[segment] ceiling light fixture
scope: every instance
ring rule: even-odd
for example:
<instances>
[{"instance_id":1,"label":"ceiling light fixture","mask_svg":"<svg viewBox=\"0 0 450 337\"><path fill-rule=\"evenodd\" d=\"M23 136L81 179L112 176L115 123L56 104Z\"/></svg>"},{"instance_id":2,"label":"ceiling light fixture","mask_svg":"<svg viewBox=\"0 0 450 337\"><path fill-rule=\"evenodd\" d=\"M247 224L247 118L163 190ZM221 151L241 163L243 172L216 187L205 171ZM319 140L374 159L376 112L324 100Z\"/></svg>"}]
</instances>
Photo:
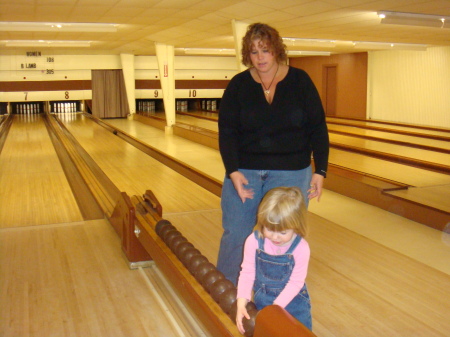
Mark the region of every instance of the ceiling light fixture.
<instances>
[{"instance_id":1,"label":"ceiling light fixture","mask_svg":"<svg viewBox=\"0 0 450 337\"><path fill-rule=\"evenodd\" d=\"M440 28L450 28L450 16L432 15L412 13L408 13L385 11L380 11L376 13L381 19L381 24L392 24L414 26L422 26Z\"/></svg>"},{"instance_id":2,"label":"ceiling light fixture","mask_svg":"<svg viewBox=\"0 0 450 337\"><path fill-rule=\"evenodd\" d=\"M9 40L1 42L7 47L37 47L46 48L51 47L49 48L56 47L90 47L91 41L81 41L59 40Z\"/></svg>"},{"instance_id":3,"label":"ceiling light fixture","mask_svg":"<svg viewBox=\"0 0 450 337\"><path fill-rule=\"evenodd\" d=\"M209 48L178 48L175 50L181 51L185 51L183 52L187 55L221 55L232 56L236 54L235 49L229 49Z\"/></svg>"},{"instance_id":4,"label":"ceiling light fixture","mask_svg":"<svg viewBox=\"0 0 450 337\"><path fill-rule=\"evenodd\" d=\"M353 44L355 49L374 50L414 50L423 51L427 50L427 45L421 44L398 43L384 42L372 42L358 41L354 41Z\"/></svg>"},{"instance_id":5,"label":"ceiling light fixture","mask_svg":"<svg viewBox=\"0 0 450 337\"><path fill-rule=\"evenodd\" d=\"M107 23L66 23L44 22L0 22L0 31L39 31L66 32L117 32L118 26L117 24Z\"/></svg>"},{"instance_id":6,"label":"ceiling light fixture","mask_svg":"<svg viewBox=\"0 0 450 337\"><path fill-rule=\"evenodd\" d=\"M331 54L331 52L319 51L298 51L295 50L291 51L287 51L288 56L330 56Z\"/></svg>"},{"instance_id":7,"label":"ceiling light fixture","mask_svg":"<svg viewBox=\"0 0 450 337\"><path fill-rule=\"evenodd\" d=\"M335 47L336 45L336 40L314 39L292 38L282 38L284 43L288 46L299 46L320 47Z\"/></svg>"}]
</instances>

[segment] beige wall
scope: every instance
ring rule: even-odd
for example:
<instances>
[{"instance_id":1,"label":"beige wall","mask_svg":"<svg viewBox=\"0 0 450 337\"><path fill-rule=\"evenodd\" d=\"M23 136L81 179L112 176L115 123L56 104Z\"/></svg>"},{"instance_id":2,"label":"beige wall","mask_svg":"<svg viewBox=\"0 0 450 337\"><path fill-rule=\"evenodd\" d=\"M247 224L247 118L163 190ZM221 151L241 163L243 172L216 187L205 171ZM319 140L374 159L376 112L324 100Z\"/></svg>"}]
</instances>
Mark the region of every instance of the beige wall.
<instances>
[{"instance_id":1,"label":"beige wall","mask_svg":"<svg viewBox=\"0 0 450 337\"><path fill-rule=\"evenodd\" d=\"M27 82L34 81L39 82L76 80L74 81L91 80L91 69L122 69L121 59L119 55L55 55L52 63L47 63L47 55L43 54L39 57L28 57L24 55L0 55L0 102L47 101L65 100L68 89L71 100L87 100L92 99L92 90L74 90L63 87L61 90L24 92L24 90L9 92L2 91L2 82ZM207 57L177 56L174 63L175 67L174 79L217 80L228 80L237 73L235 57ZM134 80L151 79L159 79L159 70L156 56L135 56L134 61ZM200 89L196 90L196 98L221 98L224 89ZM154 98L155 90L135 89L135 98ZM180 89L175 92L175 98L190 98L190 90ZM36 69L22 69L21 64L36 63ZM158 98L163 98L163 91L159 90ZM53 69L52 74L47 74L46 69Z\"/></svg>"},{"instance_id":2,"label":"beige wall","mask_svg":"<svg viewBox=\"0 0 450 337\"><path fill-rule=\"evenodd\" d=\"M307 71L316 85L321 95L323 90L323 65L337 64L337 116L356 118L368 118L407 123L418 124L450 128L450 47L434 47L424 51L376 51L365 53L334 55L327 57L306 57L290 59L290 64ZM55 56L54 74L48 75L42 71L48 65L40 64L41 69L20 69L20 64L31 60L22 55L0 55L0 81L46 81L91 80L91 69L121 69L120 56L107 55L87 56L80 55L76 56L65 55ZM215 80L230 79L237 71L234 57L175 57L175 79ZM156 57L136 56L135 61L135 79L155 79L158 75ZM65 96L65 92L28 92L28 101L40 101L63 100ZM24 92L4 92L0 91L0 101L5 102L24 101ZM91 90L81 90L77 92L70 92L71 99L91 99ZM198 91L198 97L221 97L223 90L202 90ZM136 90L136 98L152 98L155 90ZM179 90L176 97L188 97L189 90Z\"/></svg>"},{"instance_id":3,"label":"beige wall","mask_svg":"<svg viewBox=\"0 0 450 337\"><path fill-rule=\"evenodd\" d=\"M433 47L423 51L376 51L369 53L368 100L367 118L391 121L450 128L450 47Z\"/></svg>"}]
</instances>

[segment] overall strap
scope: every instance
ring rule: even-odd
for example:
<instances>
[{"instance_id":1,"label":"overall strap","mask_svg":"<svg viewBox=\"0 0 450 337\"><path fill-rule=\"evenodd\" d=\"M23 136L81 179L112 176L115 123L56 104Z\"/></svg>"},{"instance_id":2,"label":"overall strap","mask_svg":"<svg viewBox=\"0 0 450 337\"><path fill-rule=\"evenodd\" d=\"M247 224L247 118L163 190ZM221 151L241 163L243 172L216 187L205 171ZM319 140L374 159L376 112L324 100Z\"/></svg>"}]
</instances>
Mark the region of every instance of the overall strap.
<instances>
[{"instance_id":1,"label":"overall strap","mask_svg":"<svg viewBox=\"0 0 450 337\"><path fill-rule=\"evenodd\" d=\"M302 238L301 236L297 235L293 242L286 253L284 254L292 254L295 249L300 242Z\"/></svg>"}]
</instances>

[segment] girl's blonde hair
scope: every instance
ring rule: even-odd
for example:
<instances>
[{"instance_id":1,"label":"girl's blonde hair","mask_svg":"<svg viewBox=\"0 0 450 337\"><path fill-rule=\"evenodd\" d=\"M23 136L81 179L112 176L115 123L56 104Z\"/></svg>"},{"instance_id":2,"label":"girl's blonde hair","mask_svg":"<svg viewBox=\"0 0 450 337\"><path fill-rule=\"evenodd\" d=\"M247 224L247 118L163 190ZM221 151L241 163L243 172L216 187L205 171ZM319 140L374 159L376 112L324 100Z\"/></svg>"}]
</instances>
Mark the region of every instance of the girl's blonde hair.
<instances>
[{"instance_id":1,"label":"girl's blonde hair","mask_svg":"<svg viewBox=\"0 0 450 337\"><path fill-rule=\"evenodd\" d=\"M241 53L242 57L242 62L245 66L249 67L253 66L250 56L254 40L260 40L262 44L265 44L269 50L273 53L278 63L286 63L287 59L286 46L284 43L277 30L266 24L260 23L254 23L248 27L245 35L242 40L242 49Z\"/></svg>"},{"instance_id":2,"label":"girl's blonde hair","mask_svg":"<svg viewBox=\"0 0 450 337\"><path fill-rule=\"evenodd\" d=\"M304 200L301 190L297 187L278 187L269 191L263 198L258 209L256 229L262 237L263 235L263 230L266 228L272 231L280 232L289 229L293 229L296 234L304 238L307 236L306 206Z\"/></svg>"}]
</instances>

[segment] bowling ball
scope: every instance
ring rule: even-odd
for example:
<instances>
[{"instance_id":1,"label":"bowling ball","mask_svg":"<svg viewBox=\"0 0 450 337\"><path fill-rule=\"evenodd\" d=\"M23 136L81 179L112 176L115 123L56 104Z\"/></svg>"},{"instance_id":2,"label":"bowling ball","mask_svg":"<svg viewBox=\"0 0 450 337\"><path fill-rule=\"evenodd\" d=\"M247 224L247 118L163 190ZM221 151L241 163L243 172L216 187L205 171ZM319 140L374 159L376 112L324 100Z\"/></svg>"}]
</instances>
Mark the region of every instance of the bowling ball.
<instances>
[{"instance_id":1,"label":"bowling ball","mask_svg":"<svg viewBox=\"0 0 450 337\"><path fill-rule=\"evenodd\" d=\"M228 314L232 321L235 322L236 322L237 308L237 301L234 301L231 305L230 309Z\"/></svg>"},{"instance_id":2,"label":"bowling ball","mask_svg":"<svg viewBox=\"0 0 450 337\"><path fill-rule=\"evenodd\" d=\"M247 311L250 317L250 319L243 318L243 326L245 331L244 336L248 336L249 337L253 336L255 324L256 314L257 316L258 311L255 304L252 302L248 302L246 306Z\"/></svg>"},{"instance_id":3,"label":"bowling ball","mask_svg":"<svg viewBox=\"0 0 450 337\"><path fill-rule=\"evenodd\" d=\"M160 231L158 235L159 235L159 236L164 242L164 237L169 233L167 232L176 231L176 228L173 226L171 225L169 226L170 225L163 227Z\"/></svg>"},{"instance_id":4,"label":"bowling ball","mask_svg":"<svg viewBox=\"0 0 450 337\"><path fill-rule=\"evenodd\" d=\"M179 244L174 252L177 257L181 260L181 256L183 256L186 250L190 248L194 248L193 244L187 241Z\"/></svg>"},{"instance_id":5,"label":"bowling ball","mask_svg":"<svg viewBox=\"0 0 450 337\"><path fill-rule=\"evenodd\" d=\"M210 271L215 269L215 267L212 263L208 262L203 262L197 267L193 274L196 279L199 283L202 283L204 276Z\"/></svg>"},{"instance_id":6,"label":"bowling ball","mask_svg":"<svg viewBox=\"0 0 450 337\"><path fill-rule=\"evenodd\" d=\"M225 277L221 272L216 269L212 269L214 270L209 271L203 278L202 282L201 282L206 291L210 292L214 283L221 279L224 279Z\"/></svg>"},{"instance_id":7,"label":"bowling ball","mask_svg":"<svg viewBox=\"0 0 450 337\"><path fill-rule=\"evenodd\" d=\"M171 229L176 229L168 220L164 220L165 219L158 221L158 222L155 227L155 231L160 237L161 235L161 231L165 231Z\"/></svg>"},{"instance_id":8,"label":"bowling ball","mask_svg":"<svg viewBox=\"0 0 450 337\"><path fill-rule=\"evenodd\" d=\"M225 313L229 314L232 306L236 300L237 293L237 289L233 286L233 287L226 290L221 294L218 301L219 305Z\"/></svg>"},{"instance_id":9,"label":"bowling ball","mask_svg":"<svg viewBox=\"0 0 450 337\"><path fill-rule=\"evenodd\" d=\"M182 235L178 230L174 229L172 230L165 231L161 237L166 244L169 245L169 241L174 237L176 236L180 236Z\"/></svg>"},{"instance_id":10,"label":"bowling ball","mask_svg":"<svg viewBox=\"0 0 450 337\"><path fill-rule=\"evenodd\" d=\"M254 302L253 301L249 301L246 306L247 310L253 310L251 311L255 310L258 311L258 310Z\"/></svg>"},{"instance_id":11,"label":"bowling ball","mask_svg":"<svg viewBox=\"0 0 450 337\"><path fill-rule=\"evenodd\" d=\"M181 236L172 237L174 238L167 242L167 244L172 251L172 252L176 252L175 251L179 244L184 243L182 242L187 242L187 240L184 236L180 235Z\"/></svg>"},{"instance_id":12,"label":"bowling ball","mask_svg":"<svg viewBox=\"0 0 450 337\"><path fill-rule=\"evenodd\" d=\"M190 261L193 257L197 255L201 255L200 251L193 247L186 249L183 254L179 257L180 260L187 269L188 266Z\"/></svg>"},{"instance_id":13,"label":"bowling ball","mask_svg":"<svg viewBox=\"0 0 450 337\"><path fill-rule=\"evenodd\" d=\"M208 260L205 256L201 255L197 255L193 257L192 258L189 262L187 267L193 276L195 271L202 263L208 262Z\"/></svg>"},{"instance_id":14,"label":"bowling ball","mask_svg":"<svg viewBox=\"0 0 450 337\"><path fill-rule=\"evenodd\" d=\"M117 135L117 130L114 130L113 133L115 135Z\"/></svg>"},{"instance_id":15,"label":"bowling ball","mask_svg":"<svg viewBox=\"0 0 450 337\"><path fill-rule=\"evenodd\" d=\"M214 300L218 303L220 297L225 291L229 289L234 288L234 284L230 281L227 279L221 279L214 283L211 288L210 293Z\"/></svg>"}]
</instances>

